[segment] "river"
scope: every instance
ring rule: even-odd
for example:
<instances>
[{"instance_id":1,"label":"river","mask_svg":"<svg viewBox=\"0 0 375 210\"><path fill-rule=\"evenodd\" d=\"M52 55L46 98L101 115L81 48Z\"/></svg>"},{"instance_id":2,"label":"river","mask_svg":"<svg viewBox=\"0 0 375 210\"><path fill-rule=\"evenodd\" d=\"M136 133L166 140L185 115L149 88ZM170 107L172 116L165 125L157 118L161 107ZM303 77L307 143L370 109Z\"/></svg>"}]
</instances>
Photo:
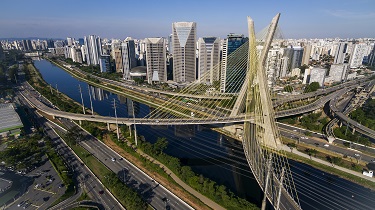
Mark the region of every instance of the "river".
<instances>
[{"instance_id":1,"label":"river","mask_svg":"<svg viewBox=\"0 0 375 210\"><path fill-rule=\"evenodd\" d=\"M137 126L137 133L144 136L147 141L155 142L158 137L166 137L169 143L165 153L180 158L181 162L192 167L193 171L211 179L219 184L223 184L237 195L259 205L262 197L262 192L254 178L248 165L240 142L221 135L204 126L199 125L179 126L143 126ZM326 173L304 164L289 160L302 209L375 209L375 192L339 177ZM89 85L75 78L60 68L45 60L35 60L34 65L41 73L45 81L81 104L81 98L79 89L80 85L85 106L91 109L90 94L92 99L93 109L99 115L114 116L113 101L116 101L117 117L133 117L133 106L136 117L144 117L149 113L151 108L143 104L134 101L134 107L130 99L112 93Z\"/></svg>"}]
</instances>

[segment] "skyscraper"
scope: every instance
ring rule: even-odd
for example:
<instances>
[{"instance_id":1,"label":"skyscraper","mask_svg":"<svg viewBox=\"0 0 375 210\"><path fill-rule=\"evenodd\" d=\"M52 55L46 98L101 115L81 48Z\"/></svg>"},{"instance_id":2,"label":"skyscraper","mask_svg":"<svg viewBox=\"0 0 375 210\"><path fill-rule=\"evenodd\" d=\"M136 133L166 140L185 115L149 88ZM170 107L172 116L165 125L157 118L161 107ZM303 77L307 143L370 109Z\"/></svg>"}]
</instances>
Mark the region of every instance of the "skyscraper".
<instances>
[{"instance_id":1,"label":"skyscraper","mask_svg":"<svg viewBox=\"0 0 375 210\"><path fill-rule=\"evenodd\" d=\"M220 77L220 43L220 39L216 37L204 37L198 39L198 49L199 53L198 62L198 78L199 82L203 83L207 83L205 82L212 84L214 80L215 81L219 81Z\"/></svg>"},{"instance_id":2,"label":"skyscraper","mask_svg":"<svg viewBox=\"0 0 375 210\"><path fill-rule=\"evenodd\" d=\"M304 50L303 48L298 46L294 46L293 49L293 56L291 62L291 70L295 68L299 68L300 67L302 63L302 59Z\"/></svg>"},{"instance_id":3,"label":"skyscraper","mask_svg":"<svg viewBox=\"0 0 375 210\"><path fill-rule=\"evenodd\" d=\"M228 62L229 55L241 47L247 47L244 51L248 52L248 47L243 44L248 41L248 38L244 38L244 35L234 34L229 34L223 43L222 56L221 76L220 81L221 81L220 86L220 92L236 93L240 90L244 81L245 77L246 76L238 77L238 75L245 75L246 71L246 66L242 69L237 69L236 65L232 62Z\"/></svg>"},{"instance_id":4,"label":"skyscraper","mask_svg":"<svg viewBox=\"0 0 375 210\"><path fill-rule=\"evenodd\" d=\"M340 64L344 63L345 55L347 48L347 43L341 42L338 45L336 53L335 51L334 63L332 64Z\"/></svg>"},{"instance_id":5,"label":"skyscraper","mask_svg":"<svg viewBox=\"0 0 375 210\"><path fill-rule=\"evenodd\" d=\"M362 64L362 62L368 47L367 46L365 43L354 44L354 49L351 55L350 62L350 68L357 68L361 66Z\"/></svg>"},{"instance_id":6,"label":"skyscraper","mask_svg":"<svg viewBox=\"0 0 375 210\"><path fill-rule=\"evenodd\" d=\"M309 44L307 45L305 45L304 48L303 52L302 65L308 65L309 63L310 56L312 48L313 47Z\"/></svg>"},{"instance_id":7,"label":"skyscraper","mask_svg":"<svg viewBox=\"0 0 375 210\"><path fill-rule=\"evenodd\" d=\"M146 57L147 75L147 79L148 83L157 82L167 82L166 52L165 39L163 38L147 38L145 39L146 49Z\"/></svg>"},{"instance_id":8,"label":"skyscraper","mask_svg":"<svg viewBox=\"0 0 375 210\"><path fill-rule=\"evenodd\" d=\"M74 42L74 38L71 37L67 37L67 46L70 46L68 47L73 46Z\"/></svg>"},{"instance_id":9,"label":"skyscraper","mask_svg":"<svg viewBox=\"0 0 375 210\"><path fill-rule=\"evenodd\" d=\"M0 45L0 61L4 59L5 56L3 50L1 43Z\"/></svg>"},{"instance_id":10,"label":"skyscraper","mask_svg":"<svg viewBox=\"0 0 375 210\"><path fill-rule=\"evenodd\" d=\"M89 35L87 38L85 35L84 40L84 41L86 48L86 53L85 51L86 57L86 61L88 65L98 65L101 54L101 42L100 37L98 37L95 35Z\"/></svg>"},{"instance_id":11,"label":"skyscraper","mask_svg":"<svg viewBox=\"0 0 375 210\"><path fill-rule=\"evenodd\" d=\"M122 57L123 65L123 79L128 80L130 80L131 79L130 74L130 70L135 67L137 66L137 62L135 54L135 44L131 37L127 37L123 43L121 45Z\"/></svg>"},{"instance_id":12,"label":"skyscraper","mask_svg":"<svg viewBox=\"0 0 375 210\"><path fill-rule=\"evenodd\" d=\"M173 61L173 81L178 82L191 82L195 81L196 77L196 22L176 22L172 24L172 31L173 37L172 36Z\"/></svg>"}]
</instances>

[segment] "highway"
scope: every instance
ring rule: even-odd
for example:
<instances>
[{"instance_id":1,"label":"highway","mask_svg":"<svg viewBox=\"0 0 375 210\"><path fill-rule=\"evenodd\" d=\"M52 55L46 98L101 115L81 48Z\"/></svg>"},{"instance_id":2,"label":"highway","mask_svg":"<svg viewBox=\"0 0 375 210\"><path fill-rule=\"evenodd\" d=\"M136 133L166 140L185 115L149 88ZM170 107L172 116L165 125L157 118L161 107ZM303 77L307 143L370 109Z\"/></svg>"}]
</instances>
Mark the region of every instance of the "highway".
<instances>
[{"instance_id":1,"label":"highway","mask_svg":"<svg viewBox=\"0 0 375 210\"><path fill-rule=\"evenodd\" d=\"M86 132L82 132L84 141L81 142L81 146L88 151L106 166L120 177L126 177L131 176L125 181L129 184L134 186L142 192L142 196L156 209L164 209L168 206L172 207L172 209L192 209L192 208L165 188L165 187L155 182L154 180L128 161L112 150L100 141ZM98 193L105 188L101 184L93 183L92 177L95 176L87 171L81 171L79 170L88 168L80 161L76 162L74 154L69 154L70 149L50 128L46 128L46 130L52 132L53 138L59 144L63 143L63 146L58 146L59 149L65 149L59 154L64 154L74 168L75 172L80 175L78 179L85 182L85 186L88 187L90 192L94 192L98 196L96 201L102 201L106 209L122 209L110 205L116 205L116 201L109 199L109 195L108 191L102 194ZM39 105L52 109L50 104L43 97L39 97L38 93L30 86L27 86L27 84L23 83L23 93L27 92L28 101L35 101L39 102ZM67 119L62 119L61 122L69 128L76 126L77 125ZM62 132L67 132L58 126L51 124L54 128L59 130ZM151 187L148 191L145 191L144 186ZM116 161L112 161L112 158L116 158ZM68 205L67 201L64 205ZM107 197L105 200L103 196ZM91 174L88 177L87 174Z\"/></svg>"},{"instance_id":2,"label":"highway","mask_svg":"<svg viewBox=\"0 0 375 210\"><path fill-rule=\"evenodd\" d=\"M97 139L90 134L82 131L84 141L80 141L80 145L88 151L108 168L118 175L121 180L127 184L133 186L142 196L146 201L156 209L164 209L168 208L168 206L172 209L193 209L190 206L180 199L173 194L163 186L159 184L152 178L146 174L134 165L128 161ZM67 119L63 119L60 121L70 128L77 125Z\"/></svg>"},{"instance_id":3,"label":"highway","mask_svg":"<svg viewBox=\"0 0 375 210\"><path fill-rule=\"evenodd\" d=\"M50 106L47 106L39 101L38 96L33 97L31 92L33 91L32 87L27 83L23 83L23 87L30 87L25 90L21 93L38 109L49 115L57 117L68 118L74 120L83 120L97 122L126 124L127 125L136 124L159 125L170 125L205 124L223 124L241 122L248 121L253 122L253 118L250 116L245 118L245 115L241 115L233 117L202 118L175 118L169 119L141 118L118 118L106 116L94 115L88 115L73 113L69 113L57 110ZM312 111L323 107L325 103L352 88L354 88L358 85L352 85L341 90L328 95L323 97L312 103L308 105L299 107L298 108L280 111L275 114L277 118L295 115L304 113Z\"/></svg>"},{"instance_id":4,"label":"highway","mask_svg":"<svg viewBox=\"0 0 375 210\"><path fill-rule=\"evenodd\" d=\"M54 125L49 122L43 117L41 117L21 95L18 95L20 100L27 106L29 110L34 112L38 122L43 129L45 134L51 138L58 154L63 157L63 158L73 172L74 174L74 178L76 181L76 189L77 193L73 196L49 209L64 209L64 205L65 206L73 202L80 197L83 191L82 187L84 187L94 202L101 204L103 208L108 209L124 209L116 200L116 199L109 194L108 191L102 194L99 193L99 189L105 189L98 179L94 176L90 170L83 164L75 154L57 134L52 128Z\"/></svg>"},{"instance_id":5,"label":"highway","mask_svg":"<svg viewBox=\"0 0 375 210\"><path fill-rule=\"evenodd\" d=\"M331 87L323 89L319 89L319 90L313 92L296 95L280 96L279 95L273 103L275 108L276 107L279 106L285 103L294 101L301 100L327 94L343 88L349 86L356 85L354 84L361 85L359 84L367 80L367 78L361 78L363 79L354 80L347 82Z\"/></svg>"},{"instance_id":6,"label":"highway","mask_svg":"<svg viewBox=\"0 0 375 210\"><path fill-rule=\"evenodd\" d=\"M367 127L362 125L358 122L349 118L350 117L346 116L349 112L350 113L353 108L349 110L345 110L344 112L340 111L342 110L336 106L338 99L338 97L334 98L330 102L330 108L334 114L334 117L338 119L346 124L349 124L350 127L356 129L356 131L370 138L375 139L375 131ZM367 84L367 88L372 87L372 81L368 83ZM363 100L365 100L369 97L370 93L369 93L365 99L361 99Z\"/></svg>"},{"instance_id":7,"label":"highway","mask_svg":"<svg viewBox=\"0 0 375 210\"><path fill-rule=\"evenodd\" d=\"M355 160L358 158L366 162L372 162L375 158L369 155L360 152L360 151L352 149L340 147L333 144L328 144L327 140L325 140L325 135L323 134L317 133L315 132L310 135L312 136L306 136L304 133L307 131L304 129L292 126L286 124L278 123L277 125L280 131L280 134L285 137L299 141L307 144L314 145L318 148L322 148L335 153L340 154L345 154L349 157L351 157Z\"/></svg>"}]
</instances>

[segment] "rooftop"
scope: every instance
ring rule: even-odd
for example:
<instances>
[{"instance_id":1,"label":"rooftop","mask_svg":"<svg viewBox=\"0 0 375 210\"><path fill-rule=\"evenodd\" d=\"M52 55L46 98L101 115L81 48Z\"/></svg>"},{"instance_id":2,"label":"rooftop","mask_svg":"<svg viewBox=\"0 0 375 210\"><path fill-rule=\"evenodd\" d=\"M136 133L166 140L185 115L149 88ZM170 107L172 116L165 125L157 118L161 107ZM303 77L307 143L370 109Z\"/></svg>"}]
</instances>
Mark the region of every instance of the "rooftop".
<instances>
[{"instance_id":1,"label":"rooftop","mask_svg":"<svg viewBox=\"0 0 375 210\"><path fill-rule=\"evenodd\" d=\"M14 129L23 127L23 125L20 118L16 112L14 108L13 104L9 103L5 104L0 104L0 132L2 132L12 130Z\"/></svg>"}]
</instances>

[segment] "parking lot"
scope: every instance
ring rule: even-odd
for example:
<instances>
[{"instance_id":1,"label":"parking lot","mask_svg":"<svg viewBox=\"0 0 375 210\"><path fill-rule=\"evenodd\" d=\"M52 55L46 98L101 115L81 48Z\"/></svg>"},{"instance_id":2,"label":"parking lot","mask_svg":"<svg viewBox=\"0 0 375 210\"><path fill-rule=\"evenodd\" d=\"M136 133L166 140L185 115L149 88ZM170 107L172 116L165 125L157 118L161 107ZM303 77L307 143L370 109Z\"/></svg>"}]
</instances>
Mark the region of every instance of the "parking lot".
<instances>
[{"instance_id":1,"label":"parking lot","mask_svg":"<svg viewBox=\"0 0 375 210\"><path fill-rule=\"evenodd\" d=\"M5 209L21 209L25 206L25 209L46 209L56 200L62 195L64 194L66 188L62 185L62 181L52 166L50 161L46 160L46 157L43 157L43 164L27 174L22 177L31 178L31 184L29 184L24 193L18 198L9 206ZM22 203L19 207L18 205Z\"/></svg>"}]
</instances>

